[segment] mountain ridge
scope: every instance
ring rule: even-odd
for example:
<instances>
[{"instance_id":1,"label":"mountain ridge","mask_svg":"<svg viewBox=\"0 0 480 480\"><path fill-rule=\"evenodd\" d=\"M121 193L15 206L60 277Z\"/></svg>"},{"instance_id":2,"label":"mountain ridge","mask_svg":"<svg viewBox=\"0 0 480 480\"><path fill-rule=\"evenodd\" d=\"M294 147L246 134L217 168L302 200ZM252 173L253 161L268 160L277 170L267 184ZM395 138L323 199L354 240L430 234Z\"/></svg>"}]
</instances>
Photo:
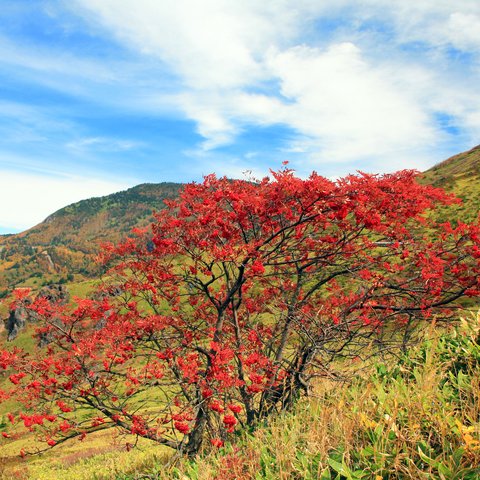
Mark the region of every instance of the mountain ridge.
<instances>
[{"instance_id":1,"label":"mountain ridge","mask_svg":"<svg viewBox=\"0 0 480 480\"><path fill-rule=\"evenodd\" d=\"M95 197L70 204L49 215L44 221L20 233L0 236L0 297L9 288L17 286L39 287L48 283L71 281L73 277L85 278L96 276L102 268L93 261L101 244L107 241L117 242L127 235L133 227L146 226L152 220L152 212L164 208L164 200L175 198L182 184L169 182L161 183L144 183L116 193L100 197Z\"/></svg>"},{"instance_id":2,"label":"mountain ridge","mask_svg":"<svg viewBox=\"0 0 480 480\"><path fill-rule=\"evenodd\" d=\"M438 163L426 171L425 173L431 172L434 176L439 170L443 170L443 175L447 170L451 174L464 175L468 173L479 173L480 165L480 145L477 145L466 151L452 156Z\"/></svg>"},{"instance_id":3,"label":"mountain ridge","mask_svg":"<svg viewBox=\"0 0 480 480\"><path fill-rule=\"evenodd\" d=\"M64 283L73 279L80 280L99 275L102 267L95 263L94 259L102 243L107 241L116 242L127 236L133 227L144 227L152 220L152 212L163 208L165 199L175 198L183 184L168 182L161 183L143 183L125 190L101 197L94 197L70 204L54 212L43 221L31 228L17 234L0 235L0 297L13 287L26 286L37 288L50 283ZM460 218L464 221L471 221L477 218L480 208L480 144L471 149L453 156L433 166L419 176L419 181L439 187L454 193L463 200L462 204L439 209L438 218L445 221L454 218Z\"/></svg>"}]
</instances>

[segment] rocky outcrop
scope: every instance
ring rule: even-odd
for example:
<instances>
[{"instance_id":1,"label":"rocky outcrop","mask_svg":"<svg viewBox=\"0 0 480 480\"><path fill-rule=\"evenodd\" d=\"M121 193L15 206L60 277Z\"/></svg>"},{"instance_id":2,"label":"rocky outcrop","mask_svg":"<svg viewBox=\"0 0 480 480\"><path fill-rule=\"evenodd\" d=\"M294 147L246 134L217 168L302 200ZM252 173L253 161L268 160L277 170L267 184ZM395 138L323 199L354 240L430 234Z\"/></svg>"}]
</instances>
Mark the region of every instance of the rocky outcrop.
<instances>
[{"instance_id":1,"label":"rocky outcrop","mask_svg":"<svg viewBox=\"0 0 480 480\"><path fill-rule=\"evenodd\" d=\"M58 271L58 269L54 263L48 251L46 250L45 250L40 252L40 256L39 259L40 263L45 263L46 271L54 273Z\"/></svg>"},{"instance_id":2,"label":"rocky outcrop","mask_svg":"<svg viewBox=\"0 0 480 480\"><path fill-rule=\"evenodd\" d=\"M92 300L99 301L106 299L114 298L119 296L123 294L123 290L117 286L113 286L108 289L96 292L91 295ZM104 328L106 324L108 319L112 313L112 310L106 310L104 317L99 320L95 326L95 330L100 330Z\"/></svg>"},{"instance_id":3,"label":"rocky outcrop","mask_svg":"<svg viewBox=\"0 0 480 480\"><path fill-rule=\"evenodd\" d=\"M11 311L9 316L5 323L5 328L7 332L7 337L8 341L12 341L17 337L19 332L24 329L27 322L32 323L36 322L38 318L37 318L36 314L28 309L28 305L33 302L29 299L25 299L21 304ZM36 298L46 298L50 303L66 304L70 297L64 285L49 285L41 289ZM39 338L40 347L49 343L48 334L42 334Z\"/></svg>"},{"instance_id":4,"label":"rocky outcrop","mask_svg":"<svg viewBox=\"0 0 480 480\"><path fill-rule=\"evenodd\" d=\"M31 314L23 304L14 309L10 311L10 314L8 318L5 322L5 328L7 332L7 338L9 342L15 339L20 331L25 327L26 323L30 320Z\"/></svg>"},{"instance_id":5,"label":"rocky outcrop","mask_svg":"<svg viewBox=\"0 0 480 480\"><path fill-rule=\"evenodd\" d=\"M46 298L49 302L54 303L58 303L63 305L69 302L70 298L68 291L64 285L49 285L42 288L38 294L36 298Z\"/></svg>"}]
</instances>

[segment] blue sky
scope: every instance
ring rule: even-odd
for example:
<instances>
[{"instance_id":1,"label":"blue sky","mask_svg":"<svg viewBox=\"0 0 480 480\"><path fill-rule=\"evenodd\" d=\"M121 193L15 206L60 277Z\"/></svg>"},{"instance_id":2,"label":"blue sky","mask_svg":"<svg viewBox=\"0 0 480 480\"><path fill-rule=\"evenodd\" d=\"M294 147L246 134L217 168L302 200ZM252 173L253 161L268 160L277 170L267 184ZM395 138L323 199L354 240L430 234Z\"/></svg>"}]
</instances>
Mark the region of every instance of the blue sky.
<instances>
[{"instance_id":1,"label":"blue sky","mask_svg":"<svg viewBox=\"0 0 480 480\"><path fill-rule=\"evenodd\" d=\"M59 208L83 198L111 193L144 182L200 180L208 172L240 178L246 170L260 177L286 160L302 176L313 170L332 178L356 171L386 172L404 168L424 169L456 153L480 144L480 2L468 0L360 0L241 0L2 0L0 31L0 233L21 231L34 225Z\"/></svg>"}]
</instances>

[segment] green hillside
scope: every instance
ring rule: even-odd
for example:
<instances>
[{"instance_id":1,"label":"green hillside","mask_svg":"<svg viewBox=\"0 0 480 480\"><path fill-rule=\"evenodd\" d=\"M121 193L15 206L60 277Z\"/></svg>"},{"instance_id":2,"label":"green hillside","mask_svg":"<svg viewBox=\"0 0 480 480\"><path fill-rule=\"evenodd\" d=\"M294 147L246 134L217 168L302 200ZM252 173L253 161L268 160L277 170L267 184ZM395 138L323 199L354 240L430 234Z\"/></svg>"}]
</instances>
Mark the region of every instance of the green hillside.
<instances>
[{"instance_id":1,"label":"green hillside","mask_svg":"<svg viewBox=\"0 0 480 480\"><path fill-rule=\"evenodd\" d=\"M181 185L173 183L161 183L159 184L143 184L127 190L103 197L93 198L75 203L59 210L48 217L45 221L26 231L16 235L0 236L0 297L16 286L28 286L37 287L47 283L68 282L99 274L99 268L93 260L101 244L106 241L117 242L128 234L133 227L148 225L152 217L152 212L163 208L165 199L172 198L176 196Z\"/></svg>"},{"instance_id":2,"label":"green hillside","mask_svg":"<svg viewBox=\"0 0 480 480\"><path fill-rule=\"evenodd\" d=\"M440 213L442 220L446 220L460 219L466 222L476 220L480 211L480 145L470 150L456 155L436 165L422 174L422 182L431 184L436 187L441 187L462 199L462 204L441 209Z\"/></svg>"}]
</instances>

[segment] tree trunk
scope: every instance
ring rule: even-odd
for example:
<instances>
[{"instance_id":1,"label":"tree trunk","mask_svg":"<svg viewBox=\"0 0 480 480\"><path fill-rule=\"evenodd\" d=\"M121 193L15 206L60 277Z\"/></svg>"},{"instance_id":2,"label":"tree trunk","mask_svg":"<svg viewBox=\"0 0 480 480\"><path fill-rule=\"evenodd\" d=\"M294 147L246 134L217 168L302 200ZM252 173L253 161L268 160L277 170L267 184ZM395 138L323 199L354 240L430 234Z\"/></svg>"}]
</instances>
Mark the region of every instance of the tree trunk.
<instances>
[{"instance_id":1,"label":"tree trunk","mask_svg":"<svg viewBox=\"0 0 480 480\"><path fill-rule=\"evenodd\" d=\"M188 441L185 448L185 453L190 457L195 457L199 451L201 447L204 438L204 434L207 418L204 408L200 407L197 414L194 427L189 436Z\"/></svg>"}]
</instances>

